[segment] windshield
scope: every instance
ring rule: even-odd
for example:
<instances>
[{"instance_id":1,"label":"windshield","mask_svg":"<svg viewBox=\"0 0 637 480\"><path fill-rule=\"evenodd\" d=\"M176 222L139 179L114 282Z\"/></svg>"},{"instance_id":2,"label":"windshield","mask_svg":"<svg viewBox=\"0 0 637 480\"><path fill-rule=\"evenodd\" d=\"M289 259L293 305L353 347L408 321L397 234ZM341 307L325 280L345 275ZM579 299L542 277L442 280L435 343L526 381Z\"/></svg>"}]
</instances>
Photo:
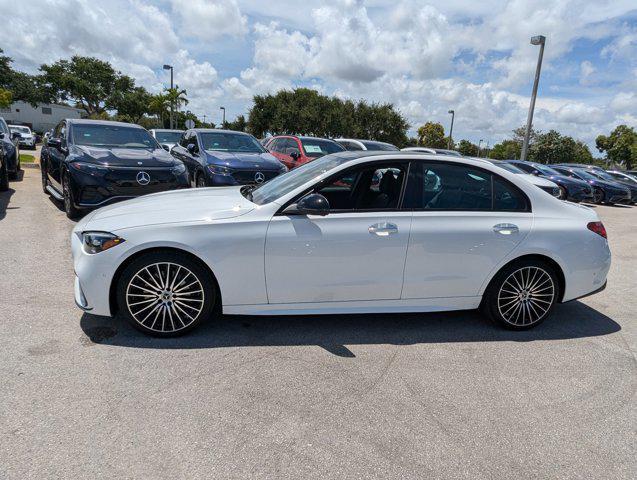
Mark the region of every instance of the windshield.
<instances>
[{"instance_id":1,"label":"windshield","mask_svg":"<svg viewBox=\"0 0 637 480\"><path fill-rule=\"evenodd\" d=\"M329 140L305 138L301 138L301 142L306 155L309 157L317 158L329 154L344 151L344 148L335 142Z\"/></svg>"},{"instance_id":2,"label":"windshield","mask_svg":"<svg viewBox=\"0 0 637 480\"><path fill-rule=\"evenodd\" d=\"M30 134L31 132L29 128L27 127L16 126L14 127L10 127L11 131L16 132Z\"/></svg>"},{"instance_id":3,"label":"windshield","mask_svg":"<svg viewBox=\"0 0 637 480\"><path fill-rule=\"evenodd\" d=\"M592 175L586 171L581 169L576 169L578 170L574 170L574 173L581 178L587 180L598 180L599 178Z\"/></svg>"},{"instance_id":4,"label":"windshield","mask_svg":"<svg viewBox=\"0 0 637 480\"><path fill-rule=\"evenodd\" d=\"M372 151L376 150L377 151L398 151L399 149L393 145L387 143L370 141L360 141L365 146L367 150Z\"/></svg>"},{"instance_id":5,"label":"windshield","mask_svg":"<svg viewBox=\"0 0 637 480\"><path fill-rule=\"evenodd\" d=\"M155 149L160 147L150 133L144 129L117 125L97 124L73 124L71 128L72 132L73 144L78 145L111 148L150 148Z\"/></svg>"},{"instance_id":6,"label":"windshield","mask_svg":"<svg viewBox=\"0 0 637 480\"><path fill-rule=\"evenodd\" d=\"M234 152L257 153L263 153L266 151L259 142L250 135L236 133L220 132L202 132L200 134L204 150L215 151Z\"/></svg>"},{"instance_id":7,"label":"windshield","mask_svg":"<svg viewBox=\"0 0 637 480\"><path fill-rule=\"evenodd\" d=\"M532 164L533 168L534 168L544 175L564 175L562 174L556 170L545 165L536 164Z\"/></svg>"},{"instance_id":8,"label":"windshield","mask_svg":"<svg viewBox=\"0 0 637 480\"><path fill-rule=\"evenodd\" d=\"M338 156L329 155L314 161L304 164L297 168L276 177L250 192L252 202L261 205L273 202L281 197L330 170L340 165L347 160Z\"/></svg>"},{"instance_id":9,"label":"windshield","mask_svg":"<svg viewBox=\"0 0 637 480\"><path fill-rule=\"evenodd\" d=\"M526 174L526 172L514 165L504 162L490 162L497 166L502 168L512 173L519 174Z\"/></svg>"},{"instance_id":10,"label":"windshield","mask_svg":"<svg viewBox=\"0 0 637 480\"><path fill-rule=\"evenodd\" d=\"M596 170L591 170L590 173L595 176L601 179L606 180L612 181L616 181L617 179L612 176L604 171Z\"/></svg>"},{"instance_id":11,"label":"windshield","mask_svg":"<svg viewBox=\"0 0 637 480\"><path fill-rule=\"evenodd\" d=\"M155 135L156 139L159 143L173 143L175 144L179 142L183 133L184 132L178 131L155 131Z\"/></svg>"}]
</instances>

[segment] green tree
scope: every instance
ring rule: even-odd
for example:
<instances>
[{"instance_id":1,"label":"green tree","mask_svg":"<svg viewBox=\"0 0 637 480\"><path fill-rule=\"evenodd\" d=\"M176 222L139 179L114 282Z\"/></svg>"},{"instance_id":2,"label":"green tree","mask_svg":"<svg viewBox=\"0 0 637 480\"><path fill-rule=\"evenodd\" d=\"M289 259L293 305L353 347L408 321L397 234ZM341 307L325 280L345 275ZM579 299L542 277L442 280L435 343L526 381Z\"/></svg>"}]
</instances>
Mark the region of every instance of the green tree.
<instances>
[{"instance_id":1,"label":"green tree","mask_svg":"<svg viewBox=\"0 0 637 480\"><path fill-rule=\"evenodd\" d=\"M301 134L328 137L337 137L341 136L370 139L389 142L402 147L408 142L406 134L409 125L403 116L390 104L369 104L363 101L356 102L323 95L312 89L301 88L290 91L282 90L273 95L258 95L254 97L254 103L249 113L247 130L259 138L267 133L276 134Z\"/></svg>"},{"instance_id":2,"label":"green tree","mask_svg":"<svg viewBox=\"0 0 637 480\"><path fill-rule=\"evenodd\" d=\"M143 87L136 87L127 91L115 92L109 102L109 106L117 110L117 114L120 119L125 121L129 121L133 123L138 123L144 115L152 113L151 109L153 96Z\"/></svg>"},{"instance_id":3,"label":"green tree","mask_svg":"<svg viewBox=\"0 0 637 480\"><path fill-rule=\"evenodd\" d=\"M126 92L133 90L134 86L133 79L114 70L112 66L107 62L91 57L74 56L69 60L60 60L50 65L42 65L40 69L42 73L42 82L45 88L58 99L64 101L72 100L89 114L98 114L114 107L114 103Z\"/></svg>"},{"instance_id":4,"label":"green tree","mask_svg":"<svg viewBox=\"0 0 637 480\"><path fill-rule=\"evenodd\" d=\"M244 116L245 115L239 115L234 121L230 122L226 122L225 128L229 130L233 130L238 131L245 132L247 127L247 122Z\"/></svg>"},{"instance_id":5,"label":"green tree","mask_svg":"<svg viewBox=\"0 0 637 480\"><path fill-rule=\"evenodd\" d=\"M512 159L516 159L520 158L521 150L521 143L516 140L505 140L501 142L496 144L492 148L489 153L489 157L493 159L503 160Z\"/></svg>"},{"instance_id":6,"label":"green tree","mask_svg":"<svg viewBox=\"0 0 637 480\"><path fill-rule=\"evenodd\" d=\"M12 59L2 54L4 50L0 49L0 88L11 93L11 102L16 101L24 101L29 103L34 106L40 103L49 103L54 100L50 90L43 85L41 77L27 74L23 72L16 71L11 67Z\"/></svg>"},{"instance_id":7,"label":"green tree","mask_svg":"<svg viewBox=\"0 0 637 480\"><path fill-rule=\"evenodd\" d=\"M181 89L177 86L173 88L165 88L165 96L169 106L172 105L174 106L175 110L179 110L183 105L188 105L189 101L187 98L187 93L185 89Z\"/></svg>"},{"instance_id":8,"label":"green tree","mask_svg":"<svg viewBox=\"0 0 637 480\"><path fill-rule=\"evenodd\" d=\"M435 148L447 148L447 140L445 136L444 128L439 122L428 122L418 128L418 141L420 146Z\"/></svg>"},{"instance_id":9,"label":"green tree","mask_svg":"<svg viewBox=\"0 0 637 480\"><path fill-rule=\"evenodd\" d=\"M471 142L467 140L461 140L458 144L457 148L458 152L465 156L477 157L479 153L479 147Z\"/></svg>"},{"instance_id":10,"label":"green tree","mask_svg":"<svg viewBox=\"0 0 637 480\"><path fill-rule=\"evenodd\" d=\"M8 90L0 88L0 108L6 108L10 106L12 102L12 93Z\"/></svg>"},{"instance_id":11,"label":"green tree","mask_svg":"<svg viewBox=\"0 0 637 480\"><path fill-rule=\"evenodd\" d=\"M166 95L159 93L161 94L151 95L149 101L148 110L151 115L155 115L157 119L155 126L166 127L165 121L167 121L168 117L169 107L169 103Z\"/></svg>"},{"instance_id":12,"label":"green tree","mask_svg":"<svg viewBox=\"0 0 637 480\"><path fill-rule=\"evenodd\" d=\"M593 163L593 158L591 152L583 142L576 140L569 136L565 136L554 130L551 130L545 133L538 133L534 142L530 147L528 156L530 160L545 164L556 163Z\"/></svg>"},{"instance_id":13,"label":"green tree","mask_svg":"<svg viewBox=\"0 0 637 480\"><path fill-rule=\"evenodd\" d=\"M599 135L596 139L596 147L601 152L605 152L607 160L624 166L629 170L633 169L637 164L637 133L633 128L626 125L619 125L611 132L609 136Z\"/></svg>"}]
</instances>

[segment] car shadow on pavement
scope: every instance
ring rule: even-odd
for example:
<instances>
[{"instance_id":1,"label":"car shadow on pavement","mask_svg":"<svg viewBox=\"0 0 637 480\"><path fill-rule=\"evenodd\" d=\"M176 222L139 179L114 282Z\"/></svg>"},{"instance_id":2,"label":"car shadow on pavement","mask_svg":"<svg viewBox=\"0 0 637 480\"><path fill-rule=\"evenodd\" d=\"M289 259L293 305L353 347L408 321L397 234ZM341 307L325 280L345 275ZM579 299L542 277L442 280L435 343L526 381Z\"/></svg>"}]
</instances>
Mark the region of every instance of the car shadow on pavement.
<instances>
[{"instance_id":1,"label":"car shadow on pavement","mask_svg":"<svg viewBox=\"0 0 637 480\"><path fill-rule=\"evenodd\" d=\"M17 207L9 207L10 200L12 196L15 192L15 190L9 187L8 191L0 192L0 221L6 217L6 211L13 208L19 208Z\"/></svg>"},{"instance_id":2,"label":"car shadow on pavement","mask_svg":"<svg viewBox=\"0 0 637 480\"><path fill-rule=\"evenodd\" d=\"M210 321L180 338L154 338L137 331L121 318L100 317L84 314L79 322L88 342L125 347L163 349L179 349L266 346L288 346L317 345L337 356L348 357L355 356L345 345L370 344L407 345L433 343L510 341L525 342L540 340L558 340L606 335L622 330L620 325L600 312L578 301L557 305L552 317L534 329L526 331L509 331L491 324L476 311L467 311L442 313L288 316L233 316L225 315Z\"/></svg>"}]
</instances>

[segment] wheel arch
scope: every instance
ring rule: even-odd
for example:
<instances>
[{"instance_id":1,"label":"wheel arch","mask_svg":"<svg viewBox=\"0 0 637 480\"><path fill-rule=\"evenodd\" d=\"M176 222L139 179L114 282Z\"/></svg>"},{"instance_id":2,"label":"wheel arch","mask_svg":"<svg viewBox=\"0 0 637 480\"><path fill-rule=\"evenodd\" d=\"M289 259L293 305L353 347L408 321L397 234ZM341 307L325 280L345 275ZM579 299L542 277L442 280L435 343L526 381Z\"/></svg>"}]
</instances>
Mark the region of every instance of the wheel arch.
<instances>
[{"instance_id":1,"label":"wheel arch","mask_svg":"<svg viewBox=\"0 0 637 480\"><path fill-rule=\"evenodd\" d=\"M504 269L519 262L527 260L536 260L544 262L550 265L554 270L558 279L560 293L557 302L561 303L564 296L566 283L564 272L559 263L554 259L546 255L540 254L525 254L511 260L498 268L492 275L486 285L482 293L483 299L485 293L488 291L497 275Z\"/></svg>"},{"instance_id":2,"label":"wheel arch","mask_svg":"<svg viewBox=\"0 0 637 480\"><path fill-rule=\"evenodd\" d=\"M160 246L162 247L152 247L140 250L129 256L119 265L112 278L109 289L109 305L110 311L113 316L118 312L117 293L117 285L124 270L127 266L141 256L150 253L177 253L185 255L197 263L208 272L213 280L213 285L215 289L217 301L214 307L215 310L219 309L221 313L222 300L221 291L218 280L216 276L208 264L199 257L191 252L181 248Z\"/></svg>"}]
</instances>

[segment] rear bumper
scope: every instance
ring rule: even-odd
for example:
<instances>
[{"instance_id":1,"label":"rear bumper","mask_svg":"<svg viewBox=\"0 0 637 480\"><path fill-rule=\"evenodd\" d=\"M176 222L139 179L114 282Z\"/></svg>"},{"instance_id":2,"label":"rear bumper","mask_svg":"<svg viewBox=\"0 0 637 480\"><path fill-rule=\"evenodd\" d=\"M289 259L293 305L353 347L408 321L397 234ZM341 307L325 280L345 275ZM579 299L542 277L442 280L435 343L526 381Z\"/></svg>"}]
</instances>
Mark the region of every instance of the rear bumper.
<instances>
[{"instance_id":1,"label":"rear bumper","mask_svg":"<svg viewBox=\"0 0 637 480\"><path fill-rule=\"evenodd\" d=\"M598 288L588 293L578 296L580 297L573 298L569 300L564 301L563 303L565 303L584 298L594 295L606 289L607 285L607 280L606 280L601 287Z\"/></svg>"}]
</instances>

